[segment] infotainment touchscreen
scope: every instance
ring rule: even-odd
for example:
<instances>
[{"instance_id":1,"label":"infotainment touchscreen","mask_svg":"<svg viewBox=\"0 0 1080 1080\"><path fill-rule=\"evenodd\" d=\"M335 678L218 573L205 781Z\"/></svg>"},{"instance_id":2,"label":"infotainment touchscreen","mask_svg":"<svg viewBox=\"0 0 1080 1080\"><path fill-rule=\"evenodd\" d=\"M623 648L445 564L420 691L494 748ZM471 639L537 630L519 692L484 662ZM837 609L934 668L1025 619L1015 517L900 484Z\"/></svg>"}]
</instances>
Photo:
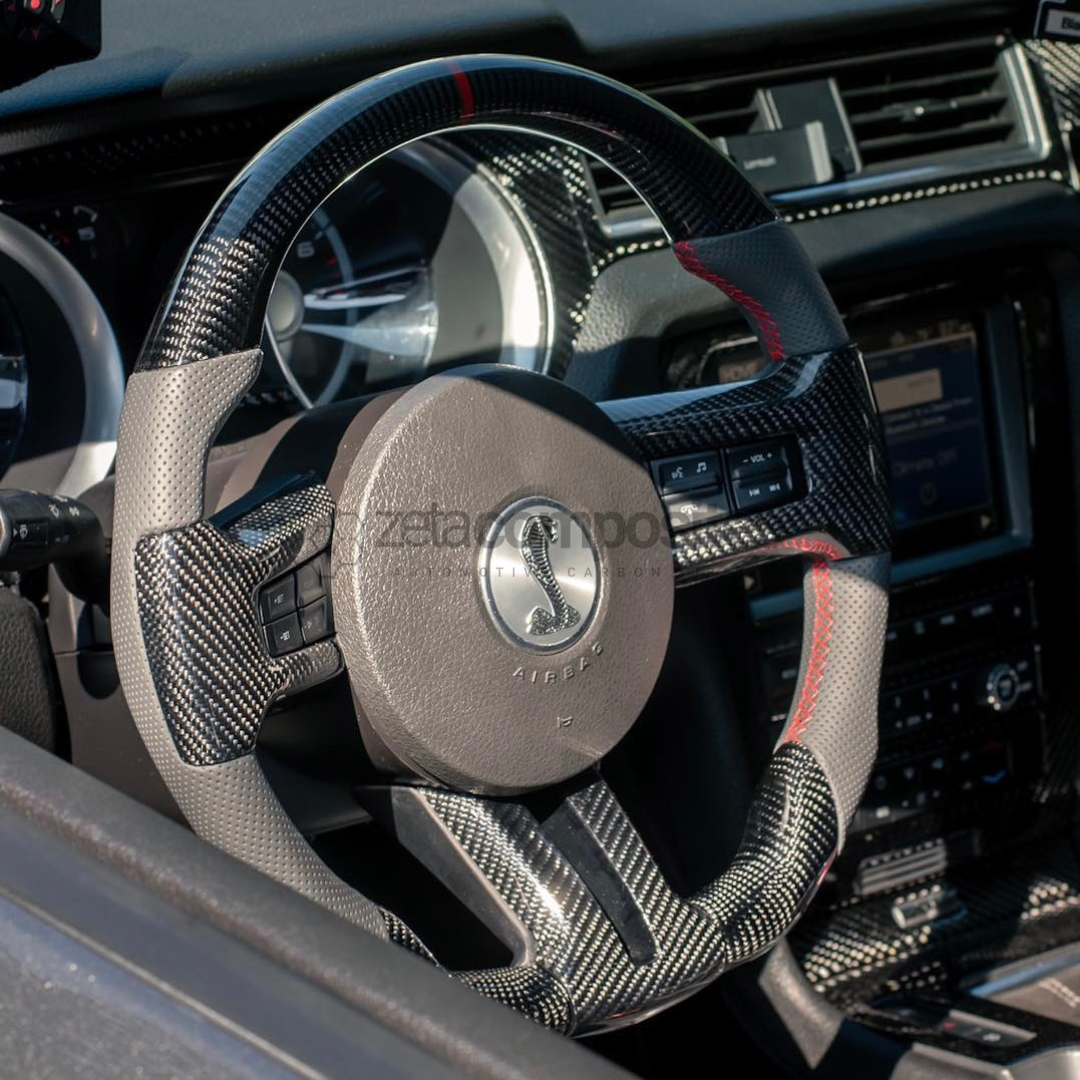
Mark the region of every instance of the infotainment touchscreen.
<instances>
[{"instance_id":1,"label":"infotainment touchscreen","mask_svg":"<svg viewBox=\"0 0 1080 1080\"><path fill-rule=\"evenodd\" d=\"M898 535L960 517L984 534L995 526L994 489L987 438L977 332L973 326L961 324L955 333L872 352L865 358L882 418L891 473L895 522Z\"/></svg>"}]
</instances>

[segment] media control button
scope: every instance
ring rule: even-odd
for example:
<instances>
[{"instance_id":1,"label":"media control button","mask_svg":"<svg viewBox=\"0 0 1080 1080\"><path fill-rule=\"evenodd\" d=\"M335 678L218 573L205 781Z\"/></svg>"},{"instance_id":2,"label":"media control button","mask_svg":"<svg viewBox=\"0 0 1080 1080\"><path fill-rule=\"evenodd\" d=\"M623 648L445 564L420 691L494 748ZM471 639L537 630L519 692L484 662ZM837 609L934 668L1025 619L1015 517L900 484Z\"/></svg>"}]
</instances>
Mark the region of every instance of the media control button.
<instances>
[{"instance_id":1,"label":"media control button","mask_svg":"<svg viewBox=\"0 0 1080 1080\"><path fill-rule=\"evenodd\" d=\"M734 480L734 495L737 508L741 511L757 511L781 504L789 500L792 494L792 484L790 474L786 473L752 480Z\"/></svg>"},{"instance_id":2,"label":"media control button","mask_svg":"<svg viewBox=\"0 0 1080 1080\"><path fill-rule=\"evenodd\" d=\"M296 610L296 578L290 573L289 575L263 588L260 593L259 600L260 613L264 624L269 623Z\"/></svg>"},{"instance_id":3,"label":"media control button","mask_svg":"<svg viewBox=\"0 0 1080 1080\"><path fill-rule=\"evenodd\" d=\"M660 490L663 495L684 491L702 489L713 489L719 486L721 482L719 454L713 450L694 455L689 455L668 459L654 463L655 476Z\"/></svg>"},{"instance_id":4,"label":"media control button","mask_svg":"<svg viewBox=\"0 0 1080 1080\"><path fill-rule=\"evenodd\" d=\"M329 605L325 597L301 609L299 616L304 644L311 644L329 636L331 632Z\"/></svg>"}]
</instances>

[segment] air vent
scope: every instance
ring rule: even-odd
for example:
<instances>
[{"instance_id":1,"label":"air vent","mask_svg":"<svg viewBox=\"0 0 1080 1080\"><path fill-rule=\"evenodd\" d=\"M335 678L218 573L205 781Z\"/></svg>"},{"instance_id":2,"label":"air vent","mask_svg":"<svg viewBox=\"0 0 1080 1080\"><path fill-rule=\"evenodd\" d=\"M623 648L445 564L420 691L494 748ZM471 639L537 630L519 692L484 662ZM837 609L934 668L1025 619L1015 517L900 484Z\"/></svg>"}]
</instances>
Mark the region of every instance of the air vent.
<instances>
[{"instance_id":1,"label":"air vent","mask_svg":"<svg viewBox=\"0 0 1080 1080\"><path fill-rule=\"evenodd\" d=\"M763 103L759 91L754 87L714 79L648 88L646 92L697 127L705 134L713 139L745 134L765 128ZM631 188L614 172L594 159L588 159L588 165L600 206L610 222L617 222L621 219L640 219L644 206Z\"/></svg>"},{"instance_id":2,"label":"air vent","mask_svg":"<svg viewBox=\"0 0 1080 1080\"><path fill-rule=\"evenodd\" d=\"M775 203L787 205L839 198L933 182L978 171L1015 169L1045 159L1052 149L1023 48L998 36L836 61L777 72L760 78L710 79L645 87L646 91L714 139L793 128L821 120L834 167L832 180L771 189ZM603 228L612 236L623 237L658 231L658 224L619 176L595 161L587 161Z\"/></svg>"},{"instance_id":3,"label":"air vent","mask_svg":"<svg viewBox=\"0 0 1080 1080\"><path fill-rule=\"evenodd\" d=\"M990 41L877 59L871 63L836 72L840 91L866 174L922 163L945 156L956 159L1007 153L1029 146L1030 137L1018 97L1014 51Z\"/></svg>"}]
</instances>

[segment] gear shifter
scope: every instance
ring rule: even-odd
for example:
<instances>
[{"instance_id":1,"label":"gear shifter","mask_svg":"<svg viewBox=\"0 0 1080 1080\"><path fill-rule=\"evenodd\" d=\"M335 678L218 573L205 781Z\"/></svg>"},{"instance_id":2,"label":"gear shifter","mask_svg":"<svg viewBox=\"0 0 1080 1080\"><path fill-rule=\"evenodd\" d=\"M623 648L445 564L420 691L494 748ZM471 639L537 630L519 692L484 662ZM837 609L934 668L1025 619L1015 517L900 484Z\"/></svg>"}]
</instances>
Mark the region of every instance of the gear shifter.
<instances>
[{"instance_id":1,"label":"gear shifter","mask_svg":"<svg viewBox=\"0 0 1080 1080\"><path fill-rule=\"evenodd\" d=\"M89 602L106 605L108 596L109 558L108 549L98 518L88 506L73 499L30 491L8 489L0 491L0 571L26 571L55 564L61 579L73 594Z\"/></svg>"}]
</instances>

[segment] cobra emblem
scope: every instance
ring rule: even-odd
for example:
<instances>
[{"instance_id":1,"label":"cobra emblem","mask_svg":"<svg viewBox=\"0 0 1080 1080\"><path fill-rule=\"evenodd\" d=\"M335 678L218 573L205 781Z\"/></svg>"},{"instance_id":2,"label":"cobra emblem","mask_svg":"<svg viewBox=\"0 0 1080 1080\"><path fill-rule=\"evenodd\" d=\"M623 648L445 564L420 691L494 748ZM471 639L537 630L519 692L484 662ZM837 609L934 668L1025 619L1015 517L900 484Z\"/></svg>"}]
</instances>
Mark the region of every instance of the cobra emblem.
<instances>
[{"instance_id":1,"label":"cobra emblem","mask_svg":"<svg viewBox=\"0 0 1080 1080\"><path fill-rule=\"evenodd\" d=\"M521 536L521 556L531 575L546 595L551 610L538 606L528 615L527 632L534 636L542 636L560 632L577 624L581 618L581 613L567 602L553 570L550 555L550 545L558 541L560 533L558 523L547 515L533 515L526 519Z\"/></svg>"}]
</instances>

